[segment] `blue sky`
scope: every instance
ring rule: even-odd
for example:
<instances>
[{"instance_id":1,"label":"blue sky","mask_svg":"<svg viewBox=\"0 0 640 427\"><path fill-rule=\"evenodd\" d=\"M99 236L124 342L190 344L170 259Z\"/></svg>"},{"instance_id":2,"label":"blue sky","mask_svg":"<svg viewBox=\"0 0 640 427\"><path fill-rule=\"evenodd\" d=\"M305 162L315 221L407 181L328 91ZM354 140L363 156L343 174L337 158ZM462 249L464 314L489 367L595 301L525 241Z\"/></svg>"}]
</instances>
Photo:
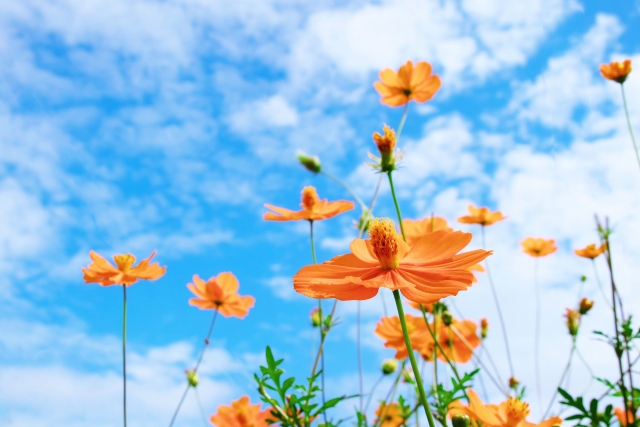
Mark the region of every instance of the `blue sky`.
<instances>
[{"instance_id":1,"label":"blue sky","mask_svg":"<svg viewBox=\"0 0 640 427\"><path fill-rule=\"evenodd\" d=\"M541 261L540 276L545 298L543 353L553 360L543 371L545 399L551 395L570 346L560 315L575 302L579 275L587 274L586 295L597 297L590 264L572 255L572 249L595 241L592 214L609 215L615 225L616 274L629 307L637 306L640 295L634 287L639 253L635 237L640 231L640 177L623 117L618 86L599 77L598 64L628 57L640 65L640 3L561 0L390 1L304 2L294 0L232 1L176 0L34 0L0 3L0 217L0 424L14 426L110 426L120 421L120 363L121 291L82 284L81 267L88 265L90 248L109 256L130 251L141 259L157 249L157 260L169 269L158 282L137 284L130 290L128 331L131 369L131 426L167 424L183 386L183 370L194 362L211 315L189 306L187 285L194 273L206 278L230 270L240 279L240 293L253 295L258 301L246 319L220 319L203 370L202 396L207 412L246 393L256 398L251 380L267 343L286 360L288 370L303 376L309 367L314 334L306 319L315 302L293 293L289 278L310 260L307 223L264 223L264 203L296 208L304 185L316 185L322 198L348 199L346 192L322 176L313 176L295 163L298 149L320 156L326 170L342 178L368 202L378 177L363 164L374 147L370 135L385 123L396 127L402 111L381 105L372 85L382 67L397 68L408 59L429 61L442 79L442 89L428 104L412 105L400 145L407 153L396 178L404 216L418 218L434 212L454 221L471 202L502 210L510 219L487 230L496 281L509 324L518 377L532 385L533 262L519 251L519 241L528 236L556 238L560 252ZM339 306L340 323L327 340L328 393L356 392L355 302ZM501 367L506 362L487 282L483 279L454 302L467 318L488 317L494 329L487 344ZM357 211L317 224L317 246L320 261L345 252L356 232L352 227ZM380 361L392 355L371 332L383 311L380 299L363 303L364 365L368 387L377 379ZM610 350L590 338L589 330L610 326L602 303L586 318L581 343L590 365L606 374L612 369ZM626 84L632 120L640 134L640 80L633 72ZM573 378L574 391L599 392L578 366ZM383 184L376 213L394 217L387 183ZM178 426L198 422L196 403L188 398ZM349 404L335 414L348 414Z\"/></svg>"}]
</instances>

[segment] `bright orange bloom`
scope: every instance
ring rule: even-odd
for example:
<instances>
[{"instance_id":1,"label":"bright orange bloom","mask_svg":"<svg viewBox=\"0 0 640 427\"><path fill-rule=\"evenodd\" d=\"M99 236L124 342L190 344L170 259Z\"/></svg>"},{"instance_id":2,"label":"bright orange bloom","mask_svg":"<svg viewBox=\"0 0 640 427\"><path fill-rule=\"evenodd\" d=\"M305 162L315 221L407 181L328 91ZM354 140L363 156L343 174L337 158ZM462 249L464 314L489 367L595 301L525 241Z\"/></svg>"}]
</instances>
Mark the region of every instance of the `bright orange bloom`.
<instances>
[{"instance_id":1,"label":"bright orange bloom","mask_svg":"<svg viewBox=\"0 0 640 427\"><path fill-rule=\"evenodd\" d=\"M204 309L215 309L221 314L226 317L235 316L243 319L247 314L250 308L254 306L255 299L251 296L240 296L237 292L239 288L239 283L236 277L230 272L222 272L216 277L210 277L206 283L197 275L193 275L193 285L191 282L186 286L199 298L193 298L189 299L189 304Z\"/></svg>"},{"instance_id":2,"label":"bright orange bloom","mask_svg":"<svg viewBox=\"0 0 640 427\"><path fill-rule=\"evenodd\" d=\"M380 405L376 412L377 419L374 425L378 425L381 427L398 427L403 424L404 420L402 410L398 404L394 403L387 405L382 401ZM382 417L382 420L379 419Z\"/></svg>"},{"instance_id":3,"label":"bright orange bloom","mask_svg":"<svg viewBox=\"0 0 640 427\"><path fill-rule=\"evenodd\" d=\"M574 250L574 253L579 256L586 258L593 259L597 257L604 252L606 248L606 244L602 244L599 248L596 248L596 244L589 244L583 249L578 249Z\"/></svg>"},{"instance_id":4,"label":"bright orange bloom","mask_svg":"<svg viewBox=\"0 0 640 427\"><path fill-rule=\"evenodd\" d=\"M160 267L158 263L148 264L156 253L155 251L146 259L142 261L135 267L133 265L136 259L133 255L127 254L113 256L116 266L114 266L96 252L92 250L90 256L93 262L86 268L82 268L85 284L96 283L102 286L109 286L119 284L125 286L129 286L141 279L142 280L155 280L165 275L166 267Z\"/></svg>"},{"instance_id":5,"label":"bright orange bloom","mask_svg":"<svg viewBox=\"0 0 640 427\"><path fill-rule=\"evenodd\" d=\"M627 416L630 422L634 420L633 413L631 410L627 410L625 414L624 408L618 407L614 409L614 413L618 419L619 422L622 427L626 427L627 425Z\"/></svg>"},{"instance_id":6,"label":"bright orange bloom","mask_svg":"<svg viewBox=\"0 0 640 427\"><path fill-rule=\"evenodd\" d=\"M419 103L429 101L439 89L441 85L440 78L436 75L432 75L432 68L429 63L422 61L416 62L415 68L412 61L408 61L405 65L401 66L397 73L389 68L382 70L379 74L380 81L375 82L374 86L377 92L382 96L381 103L394 107L404 105L413 100Z\"/></svg>"},{"instance_id":7,"label":"bright orange bloom","mask_svg":"<svg viewBox=\"0 0 640 427\"><path fill-rule=\"evenodd\" d=\"M302 191L302 201L301 206L303 209L299 211L295 211L267 204L263 206L275 212L269 212L265 213L263 219L273 221L292 221L303 220L316 221L331 218L341 213L354 209L354 203L349 201L339 200L341 201L328 202L327 199L320 200L315 188L312 186L306 186Z\"/></svg>"},{"instance_id":8,"label":"bright orange bloom","mask_svg":"<svg viewBox=\"0 0 640 427\"><path fill-rule=\"evenodd\" d=\"M454 319L449 327L437 319L435 323L430 324L431 329L437 336L438 342L449 359L458 363L465 363L472 359L473 354L471 349L477 348L481 342L476 333L477 325L471 320L458 321ZM446 358L436 346L430 334L429 339L424 347L419 347L418 350L424 357L428 355L433 355L434 349L437 349L437 358L446 362ZM455 333L451 328L455 328L458 333L464 338L464 340Z\"/></svg>"},{"instance_id":9,"label":"bright orange bloom","mask_svg":"<svg viewBox=\"0 0 640 427\"><path fill-rule=\"evenodd\" d=\"M454 295L470 286L474 275L466 269L492 255L492 251L476 250L457 254L470 243L472 237L471 233L438 231L424 236L410 248L396 231L392 220L376 218L370 222L369 239L356 239L350 244L351 253L339 256L321 264L305 266L293 277L294 287L297 292L313 298L336 298L340 300L364 300L374 297L381 288L398 290L409 300L424 304L435 302L442 298Z\"/></svg>"},{"instance_id":10,"label":"bright orange bloom","mask_svg":"<svg viewBox=\"0 0 640 427\"><path fill-rule=\"evenodd\" d=\"M615 81L622 84L626 79L632 70L631 61L630 59L627 59L622 62L618 62L614 61L609 64L602 64L600 67L600 71L603 77L609 80Z\"/></svg>"},{"instance_id":11,"label":"bright orange bloom","mask_svg":"<svg viewBox=\"0 0 640 427\"><path fill-rule=\"evenodd\" d=\"M448 226L446 219L439 217L426 217L422 220L403 219L402 223L404 230L407 243L411 246L417 242L422 237L432 232L443 230L451 233L454 230Z\"/></svg>"},{"instance_id":12,"label":"bright orange bloom","mask_svg":"<svg viewBox=\"0 0 640 427\"><path fill-rule=\"evenodd\" d=\"M261 411L261 404L250 405L249 396L242 396L239 400L232 402L231 406L226 406L222 405L218 407L218 412L210 417L210 422L218 427L268 427L269 425L266 421L269 415L269 410Z\"/></svg>"},{"instance_id":13,"label":"bright orange bloom","mask_svg":"<svg viewBox=\"0 0 640 427\"><path fill-rule=\"evenodd\" d=\"M375 332L378 336L386 341L383 347L396 349L395 359L402 359L408 357L408 352L406 347L399 317L397 316L392 316L388 317L382 317L376 326ZM410 342L413 348L424 347L430 338L430 334L426 327L422 317L417 317L406 313L405 318Z\"/></svg>"},{"instance_id":14,"label":"bright orange bloom","mask_svg":"<svg viewBox=\"0 0 640 427\"><path fill-rule=\"evenodd\" d=\"M465 405L458 401L454 402L450 407L449 416L459 413L468 415L474 423L481 422L484 427L550 427L555 424L560 424L562 419L556 416L548 419L538 424L527 422L526 419L530 412L529 405L513 397L508 397L508 400L497 405L487 405L483 403L476 393L472 390L468 388L467 393L469 400L469 405Z\"/></svg>"},{"instance_id":15,"label":"bright orange bloom","mask_svg":"<svg viewBox=\"0 0 640 427\"><path fill-rule=\"evenodd\" d=\"M524 252L534 257L540 257L548 255L555 252L557 248L553 239L532 238L528 238L521 242Z\"/></svg>"},{"instance_id":16,"label":"bright orange bloom","mask_svg":"<svg viewBox=\"0 0 640 427\"><path fill-rule=\"evenodd\" d=\"M468 207L470 215L459 217L458 220L460 223L473 224L478 224L484 226L488 226L493 224L506 218L500 211L492 212L486 207L477 208L470 204Z\"/></svg>"}]
</instances>

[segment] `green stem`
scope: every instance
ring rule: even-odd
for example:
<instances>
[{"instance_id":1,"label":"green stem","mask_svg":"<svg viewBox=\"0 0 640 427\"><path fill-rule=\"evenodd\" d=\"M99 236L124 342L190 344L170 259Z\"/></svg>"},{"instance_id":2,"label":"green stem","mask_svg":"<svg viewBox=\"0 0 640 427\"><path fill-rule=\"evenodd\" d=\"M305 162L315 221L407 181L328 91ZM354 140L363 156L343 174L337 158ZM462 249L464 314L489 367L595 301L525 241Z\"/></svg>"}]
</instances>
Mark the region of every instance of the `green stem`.
<instances>
[{"instance_id":1,"label":"green stem","mask_svg":"<svg viewBox=\"0 0 640 427\"><path fill-rule=\"evenodd\" d=\"M534 283L536 303L535 329L534 342L534 362L535 372L536 388L539 412L542 410L542 394L541 387L540 364L540 359L539 354L540 350L541 308L541 295L539 281L539 258L535 257L534 274Z\"/></svg>"},{"instance_id":2,"label":"green stem","mask_svg":"<svg viewBox=\"0 0 640 427\"><path fill-rule=\"evenodd\" d=\"M403 238L406 242L406 237L403 224L402 221L402 217L400 209L395 191L392 176L392 171L387 172L387 173L390 185L392 195L395 207L399 222L400 226L401 233L403 237Z\"/></svg>"},{"instance_id":3,"label":"green stem","mask_svg":"<svg viewBox=\"0 0 640 427\"><path fill-rule=\"evenodd\" d=\"M594 258L591 259L594 272L595 278L602 295L606 305L611 309L612 309L612 307L609 302L605 291L600 280Z\"/></svg>"},{"instance_id":4,"label":"green stem","mask_svg":"<svg viewBox=\"0 0 640 427\"><path fill-rule=\"evenodd\" d=\"M340 179L330 174L323 170L320 173L337 183L345 189L356 201L360 206L362 210L366 209L366 206L362 200Z\"/></svg>"},{"instance_id":5,"label":"green stem","mask_svg":"<svg viewBox=\"0 0 640 427\"><path fill-rule=\"evenodd\" d=\"M384 377L383 373L379 378L374 384L371 390L367 399L366 405L364 407L364 412L361 410L360 412L366 415L369 406L374 393L380 383Z\"/></svg>"},{"instance_id":6,"label":"green stem","mask_svg":"<svg viewBox=\"0 0 640 427\"><path fill-rule=\"evenodd\" d=\"M202 405L197 388L194 388L194 392L199 409L205 427L209 427L209 423L208 422Z\"/></svg>"},{"instance_id":7,"label":"green stem","mask_svg":"<svg viewBox=\"0 0 640 427\"><path fill-rule=\"evenodd\" d=\"M388 409L389 404L393 401L397 387L399 383L400 379L403 374L405 365L406 363L406 359L404 359L401 366L397 376L393 383L384 400L384 411L379 414L378 418L374 424L374 427L380 427L380 425L387 415Z\"/></svg>"},{"instance_id":8,"label":"green stem","mask_svg":"<svg viewBox=\"0 0 640 427\"><path fill-rule=\"evenodd\" d=\"M409 104L407 103L404 108L402 117L401 118L396 135L396 141L398 141L402 132L404 125L405 124L408 112L408 108Z\"/></svg>"},{"instance_id":9,"label":"green stem","mask_svg":"<svg viewBox=\"0 0 640 427\"><path fill-rule=\"evenodd\" d=\"M123 411L124 427L126 427L127 423L127 398L126 365L126 323L127 305L127 301L126 292L127 286L123 284L123 318L122 341L122 347L123 369Z\"/></svg>"},{"instance_id":10,"label":"green stem","mask_svg":"<svg viewBox=\"0 0 640 427\"><path fill-rule=\"evenodd\" d=\"M627 121L628 127L634 148L635 152L639 167L640 165L640 156L633 132L627 105L626 97L624 89L624 84L620 84L622 95L624 108Z\"/></svg>"},{"instance_id":11,"label":"green stem","mask_svg":"<svg viewBox=\"0 0 640 427\"><path fill-rule=\"evenodd\" d=\"M543 421L549 413L552 407L558 393L557 389L561 387L564 380L569 371L572 361L573 356L576 349L576 337L573 337L573 341L572 346L567 364L562 374L557 387L545 412L542 417Z\"/></svg>"}]
</instances>

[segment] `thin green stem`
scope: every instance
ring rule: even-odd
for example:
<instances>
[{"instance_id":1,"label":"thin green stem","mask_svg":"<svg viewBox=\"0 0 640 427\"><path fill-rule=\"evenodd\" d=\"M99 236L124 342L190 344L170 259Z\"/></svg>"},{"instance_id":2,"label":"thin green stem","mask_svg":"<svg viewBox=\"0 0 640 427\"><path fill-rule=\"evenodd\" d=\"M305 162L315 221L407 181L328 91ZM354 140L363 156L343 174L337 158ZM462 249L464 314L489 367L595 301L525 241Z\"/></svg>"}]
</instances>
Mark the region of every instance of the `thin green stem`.
<instances>
[{"instance_id":1,"label":"thin green stem","mask_svg":"<svg viewBox=\"0 0 640 427\"><path fill-rule=\"evenodd\" d=\"M194 388L194 392L199 409L205 427L209 427L210 425L207 420L197 389L198 388Z\"/></svg>"},{"instance_id":2,"label":"thin green stem","mask_svg":"<svg viewBox=\"0 0 640 427\"><path fill-rule=\"evenodd\" d=\"M320 173L337 183L341 186L353 197L363 210L366 209L366 206L362 200L340 179L330 174L323 170Z\"/></svg>"},{"instance_id":3,"label":"thin green stem","mask_svg":"<svg viewBox=\"0 0 640 427\"><path fill-rule=\"evenodd\" d=\"M123 317L122 340L122 349L123 371L123 413L124 427L126 427L127 423L127 397L126 364L126 330L127 308L127 299L126 292L127 286L123 284Z\"/></svg>"},{"instance_id":4,"label":"thin green stem","mask_svg":"<svg viewBox=\"0 0 640 427\"><path fill-rule=\"evenodd\" d=\"M611 309L612 309L612 307L608 300L608 298L600 280L594 258L591 259L595 277L599 288L601 292L606 305Z\"/></svg>"},{"instance_id":5,"label":"thin green stem","mask_svg":"<svg viewBox=\"0 0 640 427\"><path fill-rule=\"evenodd\" d=\"M395 396L395 392L399 383L400 379L403 374L406 362L406 359L403 361L397 376L393 383L384 400L384 411L379 414L378 418L374 424L374 427L379 427L382 422L385 418L388 411L388 406Z\"/></svg>"},{"instance_id":6,"label":"thin green stem","mask_svg":"<svg viewBox=\"0 0 640 427\"><path fill-rule=\"evenodd\" d=\"M311 252L313 264L317 264L316 257L314 241L314 235L313 220L309 220L310 226L310 238Z\"/></svg>"},{"instance_id":7,"label":"thin green stem","mask_svg":"<svg viewBox=\"0 0 640 427\"><path fill-rule=\"evenodd\" d=\"M624 108L628 127L634 148L635 152L639 167L640 165L640 154L639 154L632 127L628 110L625 92L624 88L624 84L620 84L622 95Z\"/></svg>"},{"instance_id":8,"label":"thin green stem","mask_svg":"<svg viewBox=\"0 0 640 427\"><path fill-rule=\"evenodd\" d=\"M402 217L395 191L392 176L392 171L387 172L392 195L399 223L401 232L402 235L404 240L406 241L406 237L402 220Z\"/></svg>"},{"instance_id":9,"label":"thin green stem","mask_svg":"<svg viewBox=\"0 0 640 427\"><path fill-rule=\"evenodd\" d=\"M504 342L508 360L511 377L515 377L507 331L506 330L506 324L504 320L498 297L492 277L491 272L489 265L488 259L485 259L484 262L486 268L487 274L488 279L492 293L493 298L498 314L499 319ZM482 247L486 250L485 230L485 226L483 224L481 227Z\"/></svg>"},{"instance_id":10,"label":"thin green stem","mask_svg":"<svg viewBox=\"0 0 640 427\"><path fill-rule=\"evenodd\" d=\"M368 408L373 397L374 393L378 386L381 382L384 377L383 373L379 378L374 384L371 390L367 399L366 405L364 407L364 411L361 410L360 412L366 415Z\"/></svg>"},{"instance_id":11,"label":"thin green stem","mask_svg":"<svg viewBox=\"0 0 640 427\"><path fill-rule=\"evenodd\" d=\"M357 329L357 358L358 364L359 386L359 410L362 414L363 410L363 396L364 392L363 381L362 353L361 348L361 305L359 300L357 303L357 321L356 325Z\"/></svg>"},{"instance_id":12,"label":"thin green stem","mask_svg":"<svg viewBox=\"0 0 640 427\"><path fill-rule=\"evenodd\" d=\"M541 295L539 281L539 258L536 256L534 267L534 283L536 303L535 329L534 338L534 362L535 372L536 388L538 403L538 411L542 411L542 393L541 386L540 363L540 346L541 314Z\"/></svg>"},{"instance_id":13,"label":"thin green stem","mask_svg":"<svg viewBox=\"0 0 640 427\"><path fill-rule=\"evenodd\" d=\"M558 392L558 388L561 387L563 382L569 371L572 361L574 353L576 349L576 339L574 336L571 349L567 364L566 365L555 391L543 416L542 415L542 419L545 419L549 413L557 396Z\"/></svg>"},{"instance_id":14,"label":"thin green stem","mask_svg":"<svg viewBox=\"0 0 640 427\"><path fill-rule=\"evenodd\" d=\"M409 104L407 103L404 108L403 110L403 114L400 121L396 135L396 141L398 141L402 132L403 128L405 124L408 113L408 108Z\"/></svg>"}]
</instances>

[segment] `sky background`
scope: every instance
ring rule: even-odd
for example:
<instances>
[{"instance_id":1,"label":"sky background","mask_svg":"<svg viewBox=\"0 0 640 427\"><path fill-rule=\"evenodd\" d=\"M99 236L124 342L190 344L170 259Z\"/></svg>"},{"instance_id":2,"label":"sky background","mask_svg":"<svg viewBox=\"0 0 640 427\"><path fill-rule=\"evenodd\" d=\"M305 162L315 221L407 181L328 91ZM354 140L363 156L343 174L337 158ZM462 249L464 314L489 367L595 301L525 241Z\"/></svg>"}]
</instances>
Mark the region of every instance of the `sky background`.
<instances>
[{"instance_id":1,"label":"sky background","mask_svg":"<svg viewBox=\"0 0 640 427\"><path fill-rule=\"evenodd\" d=\"M487 246L495 251L490 261L507 324L517 377L527 386L533 421L539 420L533 381L534 260L522 253L518 243L527 236L557 239L558 252L539 261L539 279L543 294L543 402L549 402L572 345L561 315L578 301L580 275L588 275L582 294L596 300L595 308L584 319L578 347L594 372L614 378L613 352L590 333L595 329L610 331L612 320L598 291L591 264L571 251L596 241L593 213L612 218L615 274L631 315L639 304L640 175L623 114L619 85L600 78L599 64L628 57L640 65L640 3L566 0L356 1L240 0L25 0L0 3L0 426L112 426L121 423L121 288L83 284L81 268L89 264L89 249L105 255L132 253L142 260L154 250L168 273L158 281L135 284L128 293L129 418L131 427L167 425L184 386L184 369L194 364L212 314L189 306L187 285L195 273L205 278L230 270L240 279L240 294L255 296L257 303L244 320L219 318L201 372L200 394L207 414L245 394L257 401L253 377L269 344L289 372L304 377L310 368L315 337L307 317L316 302L294 293L290 276L311 261L307 224L263 222L264 203L297 209L302 187L314 184L322 198L349 199L347 192L322 176L314 176L295 163L297 149L321 156L324 169L345 180L367 202L379 177L363 164L375 147L370 137L386 123L396 128L403 109L382 106L372 84L383 67L397 68L409 59L429 61L442 80L442 88L428 104L412 105L399 147L407 151L395 178L404 217L421 218L434 213L455 222L470 203L499 209L509 218L487 229ZM357 392L355 302L338 304L339 324L327 337L327 396ZM487 346L506 380L508 372L495 309L485 276L454 300L465 319L488 318L491 325ZM381 361L393 355L372 332L385 307L379 297L361 304L365 391L377 380ZM348 251L358 210L316 224L318 259L325 260ZM603 391L578 361L571 375L570 391L592 397ZM640 135L640 80L634 72L625 84L632 121ZM175 425L201 424L195 400L190 394ZM395 217L387 182L382 184L376 215ZM336 417L350 416L355 400L331 412ZM501 396L486 382L489 401L498 402ZM390 382L383 382L376 396L386 393ZM388 311L392 314L391 293L385 294ZM597 261L600 274L605 279L604 263ZM454 227L478 233L472 225ZM481 246L475 237L469 248Z\"/></svg>"}]
</instances>

